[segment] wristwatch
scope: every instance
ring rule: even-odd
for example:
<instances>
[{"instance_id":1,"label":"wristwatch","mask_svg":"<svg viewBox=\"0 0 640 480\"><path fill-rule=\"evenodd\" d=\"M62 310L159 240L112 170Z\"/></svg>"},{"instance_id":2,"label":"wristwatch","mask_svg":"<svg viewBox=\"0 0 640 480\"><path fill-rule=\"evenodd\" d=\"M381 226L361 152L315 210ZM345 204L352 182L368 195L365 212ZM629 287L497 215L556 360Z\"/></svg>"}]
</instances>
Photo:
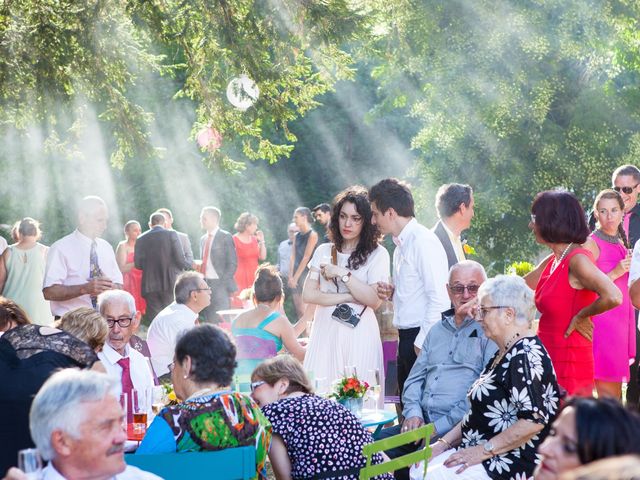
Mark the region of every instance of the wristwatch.
<instances>
[{"instance_id":1,"label":"wristwatch","mask_svg":"<svg viewBox=\"0 0 640 480\"><path fill-rule=\"evenodd\" d=\"M348 283L351 277L351 272L348 272L348 273L342 276L341 279L344 284Z\"/></svg>"},{"instance_id":2,"label":"wristwatch","mask_svg":"<svg viewBox=\"0 0 640 480\"><path fill-rule=\"evenodd\" d=\"M488 441L484 443L483 447L484 453L493 456L491 457L495 456L494 450L495 448L494 444L490 441Z\"/></svg>"}]
</instances>

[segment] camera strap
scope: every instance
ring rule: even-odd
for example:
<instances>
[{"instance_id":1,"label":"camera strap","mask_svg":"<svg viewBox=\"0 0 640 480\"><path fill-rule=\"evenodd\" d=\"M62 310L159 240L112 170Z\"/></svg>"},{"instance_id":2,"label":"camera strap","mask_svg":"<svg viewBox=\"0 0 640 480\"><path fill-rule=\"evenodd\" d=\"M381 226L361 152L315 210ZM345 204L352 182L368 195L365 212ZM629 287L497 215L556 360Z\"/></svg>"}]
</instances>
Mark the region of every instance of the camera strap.
<instances>
[{"instance_id":1,"label":"camera strap","mask_svg":"<svg viewBox=\"0 0 640 480\"><path fill-rule=\"evenodd\" d=\"M337 250L336 246L332 243L331 250L331 260L332 264L337 266ZM335 284L337 293L339 293L339 289L337 279L333 277L334 286ZM362 316L367 307L365 304L364 307L358 316Z\"/></svg>"}]
</instances>

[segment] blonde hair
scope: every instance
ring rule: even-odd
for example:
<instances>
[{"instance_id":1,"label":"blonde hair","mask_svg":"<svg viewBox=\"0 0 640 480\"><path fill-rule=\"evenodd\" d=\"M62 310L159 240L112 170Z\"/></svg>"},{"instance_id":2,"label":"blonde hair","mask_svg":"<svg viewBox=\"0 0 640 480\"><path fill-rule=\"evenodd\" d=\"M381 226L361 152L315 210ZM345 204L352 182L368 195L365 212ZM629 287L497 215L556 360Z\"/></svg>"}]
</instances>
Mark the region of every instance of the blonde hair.
<instances>
[{"instance_id":1,"label":"blonde hair","mask_svg":"<svg viewBox=\"0 0 640 480\"><path fill-rule=\"evenodd\" d=\"M243 212L238 218L235 223L234 227L236 231L240 233L244 232L248 226L254 223L258 224L258 217L248 212Z\"/></svg>"},{"instance_id":2,"label":"blonde hair","mask_svg":"<svg viewBox=\"0 0 640 480\"><path fill-rule=\"evenodd\" d=\"M309 380L300 362L289 355L278 355L278 356L268 359L259 365L252 373L252 381L261 380L266 382L270 385L274 385L278 380L285 379L289 380L289 385L285 393L299 392L308 393L313 393L313 389Z\"/></svg>"},{"instance_id":3,"label":"blonde hair","mask_svg":"<svg viewBox=\"0 0 640 480\"><path fill-rule=\"evenodd\" d=\"M88 307L82 307L65 313L55 325L58 328L76 337L89 345L94 350L98 350L102 348L107 338L109 330L106 320L97 312L93 309Z\"/></svg>"}]
</instances>

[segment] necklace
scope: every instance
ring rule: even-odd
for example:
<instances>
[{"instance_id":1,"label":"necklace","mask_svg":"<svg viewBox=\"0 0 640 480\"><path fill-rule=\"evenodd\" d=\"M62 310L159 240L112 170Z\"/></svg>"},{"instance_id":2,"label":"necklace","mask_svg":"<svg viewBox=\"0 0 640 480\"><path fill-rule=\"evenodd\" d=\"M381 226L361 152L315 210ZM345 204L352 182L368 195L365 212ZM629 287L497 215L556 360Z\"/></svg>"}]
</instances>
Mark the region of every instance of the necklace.
<instances>
[{"instance_id":1,"label":"necklace","mask_svg":"<svg viewBox=\"0 0 640 480\"><path fill-rule=\"evenodd\" d=\"M599 229L594 232L594 235L603 240L609 243L615 244L619 244L620 242L620 235L617 231L615 235L611 235L606 233L600 229Z\"/></svg>"},{"instance_id":2,"label":"necklace","mask_svg":"<svg viewBox=\"0 0 640 480\"><path fill-rule=\"evenodd\" d=\"M567 254L569 250L573 244L573 242L570 242L562 253L559 259L556 258L555 257L551 266L550 273L553 273L559 265L560 265Z\"/></svg>"},{"instance_id":3,"label":"necklace","mask_svg":"<svg viewBox=\"0 0 640 480\"><path fill-rule=\"evenodd\" d=\"M509 350L517 340L520 336L520 332L516 332L515 335L510 338L505 344L505 346L503 352L493 361L491 365L490 370L493 370L496 366L502 359L504 356Z\"/></svg>"}]
</instances>

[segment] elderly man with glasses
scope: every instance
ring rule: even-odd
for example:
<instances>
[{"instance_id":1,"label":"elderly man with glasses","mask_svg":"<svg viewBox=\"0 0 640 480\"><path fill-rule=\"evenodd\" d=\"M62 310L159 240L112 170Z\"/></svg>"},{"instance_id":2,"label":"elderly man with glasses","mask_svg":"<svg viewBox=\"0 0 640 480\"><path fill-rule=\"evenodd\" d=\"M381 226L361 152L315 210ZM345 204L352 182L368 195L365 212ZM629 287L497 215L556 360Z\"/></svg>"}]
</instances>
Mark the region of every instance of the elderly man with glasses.
<instances>
[{"instance_id":1,"label":"elderly man with glasses","mask_svg":"<svg viewBox=\"0 0 640 480\"><path fill-rule=\"evenodd\" d=\"M98 303L100 314L106 319L109 329L109 333L103 349L98 355L109 375L113 376L121 382L122 392L128 394L128 421L131 422L133 413L132 404L132 388L139 392L149 392L154 384L153 374L146 358L128 344L140 323L140 313L136 311L134 298L131 294L123 290L110 290L98 296Z\"/></svg>"},{"instance_id":2,"label":"elderly man with glasses","mask_svg":"<svg viewBox=\"0 0 640 480\"><path fill-rule=\"evenodd\" d=\"M147 341L151 355L151 359L154 370L159 377L169 373L168 366L172 361L178 337L181 333L197 325L199 313L211 304L212 290L201 273L190 271L180 275L176 281L174 291L175 301L162 310L152 321L148 331Z\"/></svg>"},{"instance_id":3,"label":"elderly man with glasses","mask_svg":"<svg viewBox=\"0 0 640 480\"><path fill-rule=\"evenodd\" d=\"M466 396L468 389L497 350L497 345L486 338L482 328L475 320L477 305L477 293L480 286L487 278L483 266L474 261L465 260L456 264L450 269L447 289L453 308L442 313L442 320L431 328L424 341L420 354L410 372L403 389L403 424L382 430L382 438L418 428L426 423L433 423L435 427L434 437L439 438L445 434L460 421L469 408ZM386 452L392 459L418 448L417 444L392 449ZM396 478L409 478L408 468L396 471Z\"/></svg>"}]
</instances>

